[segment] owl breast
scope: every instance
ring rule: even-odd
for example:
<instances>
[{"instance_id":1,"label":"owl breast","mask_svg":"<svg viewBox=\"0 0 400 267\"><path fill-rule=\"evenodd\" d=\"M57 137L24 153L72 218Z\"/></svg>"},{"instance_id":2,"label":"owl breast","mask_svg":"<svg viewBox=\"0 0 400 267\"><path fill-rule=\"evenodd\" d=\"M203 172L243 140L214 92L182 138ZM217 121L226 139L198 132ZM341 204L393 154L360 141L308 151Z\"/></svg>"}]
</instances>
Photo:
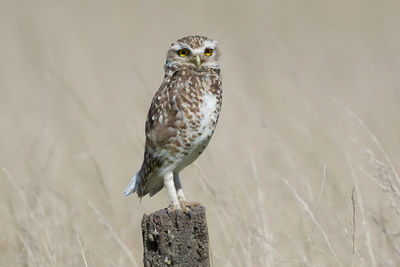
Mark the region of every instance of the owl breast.
<instances>
[{"instance_id":1,"label":"owl breast","mask_svg":"<svg viewBox=\"0 0 400 267\"><path fill-rule=\"evenodd\" d=\"M216 127L221 106L222 98L220 71L211 69L202 71L187 69L182 69L168 72L164 80L166 85L160 89L154 98L153 103L148 116L147 147L148 154L153 158L157 159L161 176L169 172L177 173L194 161L204 151L210 140Z\"/></svg>"},{"instance_id":2,"label":"owl breast","mask_svg":"<svg viewBox=\"0 0 400 267\"><path fill-rule=\"evenodd\" d=\"M187 125L186 129L182 129L179 133L178 139L182 140L184 144L183 149L181 152L183 156L180 160L176 167L177 172L181 170L190 164L199 157L199 156L204 150L208 144L212 136L215 129L219 114L220 102L217 97L217 96L211 93L206 93L200 97L198 109L199 112L193 112L184 115L183 121L185 125Z\"/></svg>"}]
</instances>

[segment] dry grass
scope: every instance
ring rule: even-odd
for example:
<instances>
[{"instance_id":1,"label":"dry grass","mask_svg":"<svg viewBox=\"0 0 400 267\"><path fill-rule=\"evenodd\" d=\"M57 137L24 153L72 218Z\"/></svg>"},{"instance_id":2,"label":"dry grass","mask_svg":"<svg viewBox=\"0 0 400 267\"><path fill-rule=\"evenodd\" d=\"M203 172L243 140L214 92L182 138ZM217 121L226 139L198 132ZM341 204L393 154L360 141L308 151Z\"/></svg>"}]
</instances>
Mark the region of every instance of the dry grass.
<instances>
[{"instance_id":1,"label":"dry grass","mask_svg":"<svg viewBox=\"0 0 400 267\"><path fill-rule=\"evenodd\" d=\"M400 145L399 141L400 125L400 70L399 3L394 1L366 2L255 1L244 6L243 2L211 1L197 5L182 0L172 1L19 1L4 0L0 4L0 199L0 266L141 266L142 254L140 223L142 215L166 206L167 198L164 190L151 199L124 198L122 191L141 163L144 137L143 128L149 103L162 78L165 53L169 43L183 35L199 33L216 38L224 51L223 66L224 104L218 128L208 149L200 159L181 174L187 197L206 204L214 266L400 266Z\"/></svg>"}]
</instances>

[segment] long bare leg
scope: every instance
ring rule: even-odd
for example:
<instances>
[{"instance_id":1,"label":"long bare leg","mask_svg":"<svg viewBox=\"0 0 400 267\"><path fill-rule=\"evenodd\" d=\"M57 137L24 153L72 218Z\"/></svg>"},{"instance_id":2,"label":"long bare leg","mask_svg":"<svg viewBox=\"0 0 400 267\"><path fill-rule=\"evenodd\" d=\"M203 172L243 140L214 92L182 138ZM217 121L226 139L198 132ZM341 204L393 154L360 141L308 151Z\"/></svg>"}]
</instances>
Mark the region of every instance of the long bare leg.
<instances>
[{"instance_id":1,"label":"long bare leg","mask_svg":"<svg viewBox=\"0 0 400 267\"><path fill-rule=\"evenodd\" d=\"M177 192L178 200L181 206L183 212L188 213L189 211L189 207L192 206L200 205L200 203L196 202L187 202L183 192L182 186L180 180L179 174L178 173L174 173L174 181L176 192Z\"/></svg>"},{"instance_id":2,"label":"long bare leg","mask_svg":"<svg viewBox=\"0 0 400 267\"><path fill-rule=\"evenodd\" d=\"M178 173L174 173L174 181L175 187L177 194L179 202L180 201L184 201L186 200L183 192L182 186L180 180L179 175Z\"/></svg>"},{"instance_id":3,"label":"long bare leg","mask_svg":"<svg viewBox=\"0 0 400 267\"><path fill-rule=\"evenodd\" d=\"M166 187L168 195L170 202L169 208L173 211L176 210L181 210L181 206L179 201L178 198L174 183L174 176L172 172L171 172L164 176L164 186Z\"/></svg>"},{"instance_id":4,"label":"long bare leg","mask_svg":"<svg viewBox=\"0 0 400 267\"><path fill-rule=\"evenodd\" d=\"M181 208L183 212L189 214L190 210L189 209L185 204L185 199L186 201L183 191L182 186L180 181L179 174L178 173L174 173L174 181L176 192Z\"/></svg>"}]
</instances>

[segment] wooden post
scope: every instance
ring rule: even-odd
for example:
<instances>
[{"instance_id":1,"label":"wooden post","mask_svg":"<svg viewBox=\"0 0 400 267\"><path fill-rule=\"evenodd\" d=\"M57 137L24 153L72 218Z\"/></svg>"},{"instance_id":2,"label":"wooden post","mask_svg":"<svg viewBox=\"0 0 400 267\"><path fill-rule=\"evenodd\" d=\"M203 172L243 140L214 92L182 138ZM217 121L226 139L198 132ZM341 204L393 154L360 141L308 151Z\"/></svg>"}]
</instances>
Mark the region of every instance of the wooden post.
<instances>
[{"instance_id":1,"label":"wooden post","mask_svg":"<svg viewBox=\"0 0 400 267\"><path fill-rule=\"evenodd\" d=\"M201 205L191 207L191 212L190 216L179 211L169 213L166 209L157 211L149 215L144 215L142 221L142 232L144 252L144 267L172 266L187 267L195 266L210 267L209 255L208 234L205 211L205 207Z\"/></svg>"}]
</instances>

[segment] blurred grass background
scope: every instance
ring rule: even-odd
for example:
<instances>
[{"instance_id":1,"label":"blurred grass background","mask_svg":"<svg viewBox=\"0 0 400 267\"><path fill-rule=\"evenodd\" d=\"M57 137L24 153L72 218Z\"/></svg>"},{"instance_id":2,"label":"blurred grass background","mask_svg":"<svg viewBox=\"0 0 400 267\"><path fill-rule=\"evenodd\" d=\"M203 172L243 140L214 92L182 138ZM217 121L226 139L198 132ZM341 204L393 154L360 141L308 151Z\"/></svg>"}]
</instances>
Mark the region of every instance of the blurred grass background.
<instances>
[{"instance_id":1,"label":"blurred grass background","mask_svg":"<svg viewBox=\"0 0 400 267\"><path fill-rule=\"evenodd\" d=\"M123 197L122 191L141 164L144 144L144 124L152 96L161 84L166 51L171 43L182 36L200 34L218 40L223 54L223 108L217 130L206 152L180 175L189 200L200 201L206 205L214 266L400 266L400 178L397 171L400 167L400 34L400 3L396 1L177 1L101 1L0 0L0 186L0 266L137 266L142 266L142 250L140 224L143 213L150 213L167 205L166 193L162 191L152 198Z\"/></svg>"}]
</instances>

